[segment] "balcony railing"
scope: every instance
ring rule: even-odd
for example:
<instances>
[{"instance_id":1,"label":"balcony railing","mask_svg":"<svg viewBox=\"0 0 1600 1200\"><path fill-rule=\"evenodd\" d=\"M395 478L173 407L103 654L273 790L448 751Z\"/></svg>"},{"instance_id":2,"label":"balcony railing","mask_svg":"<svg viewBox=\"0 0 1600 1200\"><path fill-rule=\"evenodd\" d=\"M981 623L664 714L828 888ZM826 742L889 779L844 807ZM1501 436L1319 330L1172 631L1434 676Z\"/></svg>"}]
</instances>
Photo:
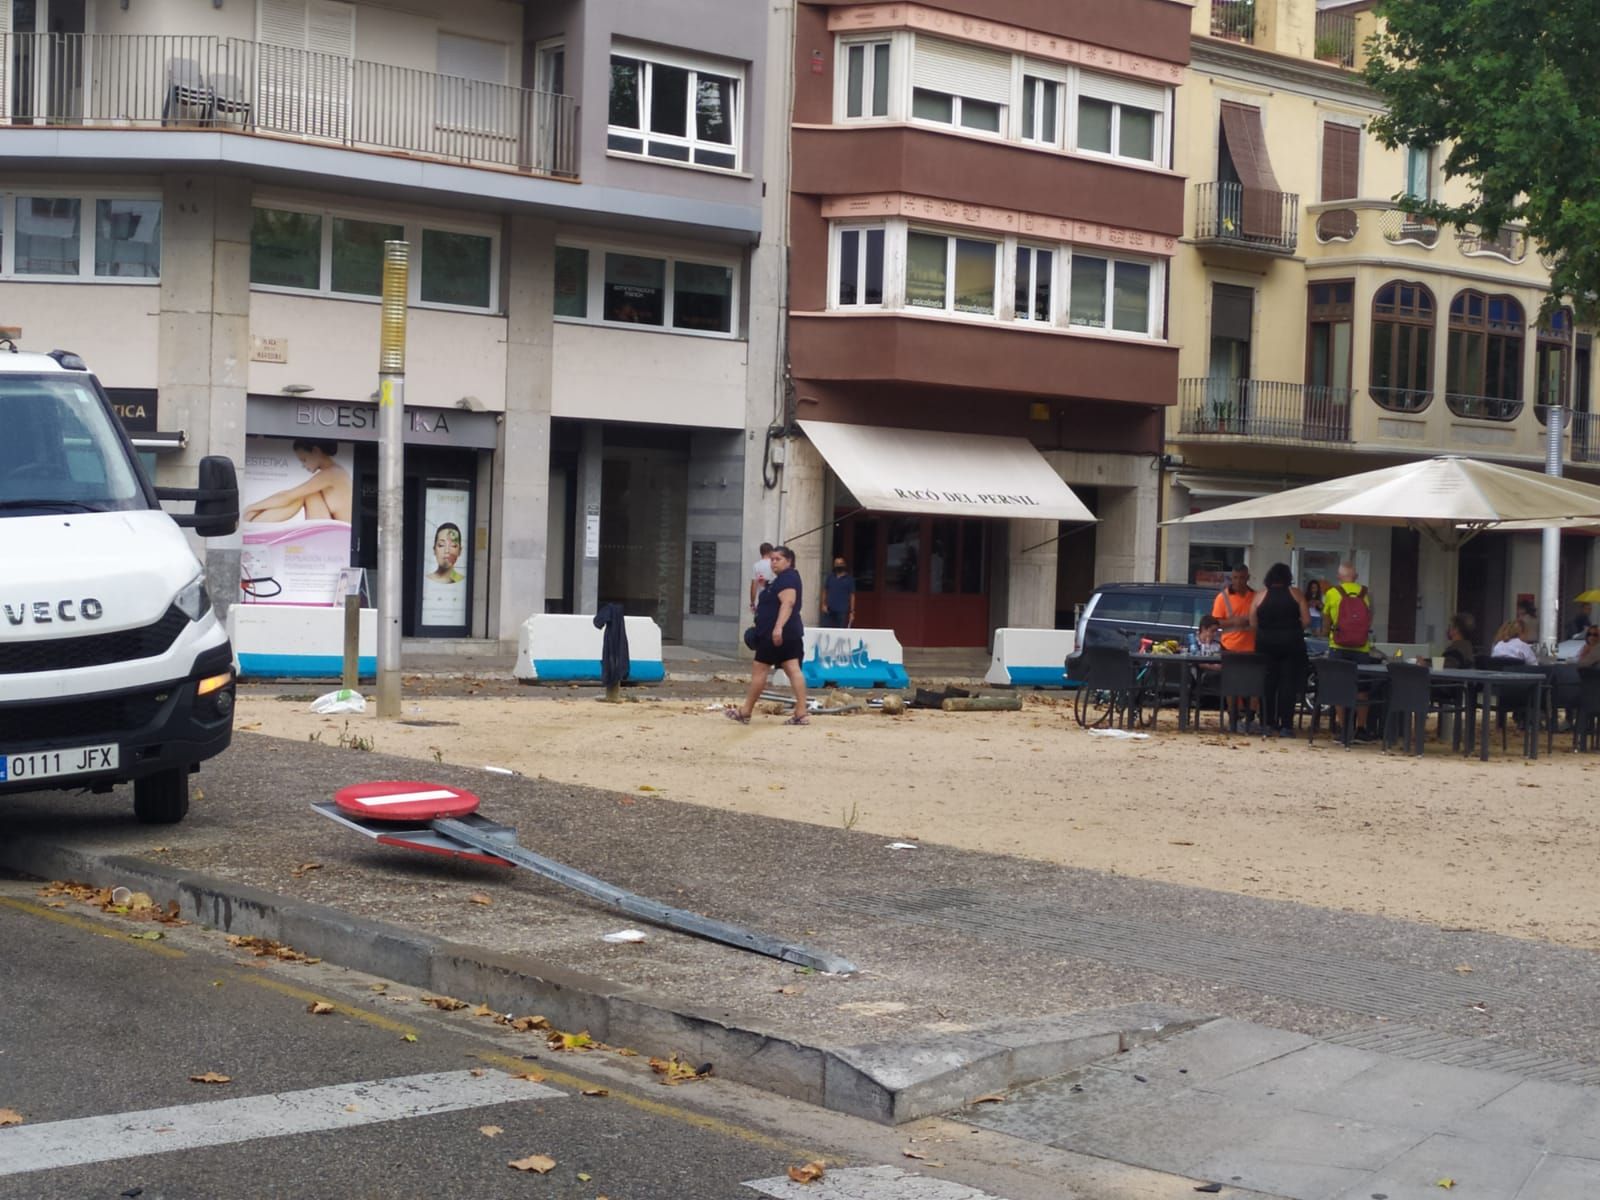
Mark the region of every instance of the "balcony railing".
<instances>
[{"instance_id":1,"label":"balcony railing","mask_svg":"<svg viewBox=\"0 0 1600 1200\"><path fill-rule=\"evenodd\" d=\"M1297 243L1299 195L1246 187L1242 184L1213 181L1196 184L1196 240L1282 255L1293 254Z\"/></svg>"},{"instance_id":2,"label":"balcony railing","mask_svg":"<svg viewBox=\"0 0 1600 1200\"><path fill-rule=\"evenodd\" d=\"M1446 392L1446 401L1450 411L1457 417L1502 422L1511 422L1519 416L1523 408L1523 400Z\"/></svg>"},{"instance_id":3,"label":"balcony railing","mask_svg":"<svg viewBox=\"0 0 1600 1200\"><path fill-rule=\"evenodd\" d=\"M1437 244L1440 234L1437 222L1433 219L1405 212L1397 207L1384 210L1380 219L1380 226L1385 240L1392 244L1415 244L1430 249Z\"/></svg>"},{"instance_id":4,"label":"balcony railing","mask_svg":"<svg viewBox=\"0 0 1600 1200\"><path fill-rule=\"evenodd\" d=\"M1600 462L1600 414L1577 411L1568 411L1566 418L1570 431L1570 442L1569 457L1573 462L1593 463Z\"/></svg>"},{"instance_id":5,"label":"balcony railing","mask_svg":"<svg viewBox=\"0 0 1600 1200\"><path fill-rule=\"evenodd\" d=\"M1315 16L1314 35L1314 54L1317 59L1350 68L1355 66L1358 40L1356 19L1353 14L1328 11L1318 11Z\"/></svg>"},{"instance_id":6,"label":"balcony railing","mask_svg":"<svg viewBox=\"0 0 1600 1200\"><path fill-rule=\"evenodd\" d=\"M1257 380L1202 377L1181 380L1180 432L1185 435L1207 435L1286 442L1350 442L1350 417L1352 394L1350 389Z\"/></svg>"},{"instance_id":7,"label":"balcony railing","mask_svg":"<svg viewBox=\"0 0 1600 1200\"><path fill-rule=\"evenodd\" d=\"M1212 36L1248 43L1252 42L1255 24L1255 0L1212 0L1211 8L1210 31Z\"/></svg>"},{"instance_id":8,"label":"balcony railing","mask_svg":"<svg viewBox=\"0 0 1600 1200\"><path fill-rule=\"evenodd\" d=\"M183 35L64 34L0 34L0 69L11 73L0 93L0 124L132 128L204 128L269 135L559 176L576 176L573 98L391 65L281 47L242 39Z\"/></svg>"},{"instance_id":9,"label":"balcony railing","mask_svg":"<svg viewBox=\"0 0 1600 1200\"><path fill-rule=\"evenodd\" d=\"M1514 263L1521 263L1527 255L1528 239L1523 231L1509 227L1502 227L1494 237L1488 237L1481 230L1469 227L1457 230L1458 247L1463 255L1493 255Z\"/></svg>"}]
</instances>

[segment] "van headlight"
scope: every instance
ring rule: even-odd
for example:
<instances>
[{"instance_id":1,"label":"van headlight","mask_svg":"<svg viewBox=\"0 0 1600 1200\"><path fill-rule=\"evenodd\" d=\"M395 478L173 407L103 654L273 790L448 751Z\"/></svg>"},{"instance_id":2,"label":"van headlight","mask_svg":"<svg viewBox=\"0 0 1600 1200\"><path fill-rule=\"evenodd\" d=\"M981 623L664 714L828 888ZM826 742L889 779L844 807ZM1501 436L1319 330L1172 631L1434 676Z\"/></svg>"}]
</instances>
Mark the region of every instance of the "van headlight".
<instances>
[{"instance_id":1,"label":"van headlight","mask_svg":"<svg viewBox=\"0 0 1600 1200\"><path fill-rule=\"evenodd\" d=\"M173 603L192 621L198 621L210 610L211 601L202 576L198 575L177 593Z\"/></svg>"}]
</instances>

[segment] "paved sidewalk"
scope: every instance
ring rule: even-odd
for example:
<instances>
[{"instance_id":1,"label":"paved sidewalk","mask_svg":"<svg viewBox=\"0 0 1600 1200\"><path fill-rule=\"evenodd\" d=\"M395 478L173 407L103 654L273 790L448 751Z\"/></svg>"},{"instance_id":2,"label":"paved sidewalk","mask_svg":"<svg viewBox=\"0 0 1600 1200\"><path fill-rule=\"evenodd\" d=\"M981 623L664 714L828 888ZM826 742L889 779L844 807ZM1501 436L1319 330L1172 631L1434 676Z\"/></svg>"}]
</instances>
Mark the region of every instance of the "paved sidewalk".
<instances>
[{"instance_id":1,"label":"paved sidewalk","mask_svg":"<svg viewBox=\"0 0 1600 1200\"><path fill-rule=\"evenodd\" d=\"M972 1124L1065 1149L1300 1200L1428 1200L1443 1195L1480 1200L1577 1200L1600 1195L1600 1089L1532 1080L1513 1074L1403 1058L1237 1021L1220 1020L1053 1081L1020 1090L1002 1103L978 1105L963 1114Z\"/></svg>"}]
</instances>

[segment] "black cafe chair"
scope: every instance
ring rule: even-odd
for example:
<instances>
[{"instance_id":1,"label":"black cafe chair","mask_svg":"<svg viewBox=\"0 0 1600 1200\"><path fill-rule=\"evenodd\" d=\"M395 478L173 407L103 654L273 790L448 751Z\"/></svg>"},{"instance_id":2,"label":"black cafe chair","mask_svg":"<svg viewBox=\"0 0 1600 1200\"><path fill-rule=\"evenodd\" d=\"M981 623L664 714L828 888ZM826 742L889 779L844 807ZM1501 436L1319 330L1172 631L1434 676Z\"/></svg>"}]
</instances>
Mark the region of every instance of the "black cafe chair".
<instances>
[{"instance_id":1,"label":"black cafe chair","mask_svg":"<svg viewBox=\"0 0 1600 1200\"><path fill-rule=\"evenodd\" d=\"M1538 714L1530 712L1532 704L1542 690L1542 683L1520 682L1497 687L1496 691L1495 720L1501 736L1503 752L1507 747L1507 716L1514 713L1522 721L1526 754L1530 746L1536 748L1539 731ZM1512 673L1534 673L1538 669L1521 659L1509 657L1489 657L1489 670Z\"/></svg>"},{"instance_id":2,"label":"black cafe chair","mask_svg":"<svg viewBox=\"0 0 1600 1200\"><path fill-rule=\"evenodd\" d=\"M1465 711L1465 686L1460 684L1436 683L1428 666L1392 661L1387 664L1389 687L1384 726L1384 748L1386 752L1393 746L1398 731L1407 749L1419 756L1423 754L1428 716L1449 713L1454 717L1457 741Z\"/></svg>"},{"instance_id":3,"label":"black cafe chair","mask_svg":"<svg viewBox=\"0 0 1600 1200\"><path fill-rule=\"evenodd\" d=\"M1362 702L1359 693L1357 664L1353 661L1329 655L1316 658L1311 663L1315 688L1307 695L1311 713L1310 743L1314 745L1320 726L1322 713L1340 708L1344 710L1342 728L1335 736L1348 749L1352 739L1356 708ZM1329 732L1333 732L1333 724L1330 718Z\"/></svg>"},{"instance_id":4,"label":"black cafe chair","mask_svg":"<svg viewBox=\"0 0 1600 1200\"><path fill-rule=\"evenodd\" d=\"M1588 751L1592 741L1596 749L1600 749L1600 667L1578 670L1578 689L1573 720L1574 752Z\"/></svg>"},{"instance_id":5,"label":"black cafe chair","mask_svg":"<svg viewBox=\"0 0 1600 1200\"><path fill-rule=\"evenodd\" d=\"M1233 701L1255 700L1259 704L1264 704L1267 666L1266 656L1257 653L1224 651L1220 658L1221 668L1218 682L1219 708L1219 729L1235 727L1237 721ZM1264 724L1261 731L1265 735Z\"/></svg>"}]
</instances>

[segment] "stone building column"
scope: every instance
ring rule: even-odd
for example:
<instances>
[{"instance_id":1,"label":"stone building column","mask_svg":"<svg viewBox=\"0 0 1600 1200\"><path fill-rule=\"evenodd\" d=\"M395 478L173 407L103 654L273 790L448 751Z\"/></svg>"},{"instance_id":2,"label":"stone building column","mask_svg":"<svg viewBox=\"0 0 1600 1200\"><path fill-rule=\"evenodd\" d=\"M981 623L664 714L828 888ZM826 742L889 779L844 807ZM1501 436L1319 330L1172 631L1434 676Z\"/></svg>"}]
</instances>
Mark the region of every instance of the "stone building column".
<instances>
[{"instance_id":1,"label":"stone building column","mask_svg":"<svg viewBox=\"0 0 1600 1200\"><path fill-rule=\"evenodd\" d=\"M251 183L248 179L176 173L163 177L162 262L159 300L158 396L161 425L186 432L189 443L183 453L158 459L158 480L166 486L196 487L199 460L206 455L227 455L241 471L244 465L245 411L249 357ZM238 595L241 536L236 534L203 542L207 586L222 616Z\"/></svg>"},{"instance_id":2,"label":"stone building column","mask_svg":"<svg viewBox=\"0 0 1600 1200\"><path fill-rule=\"evenodd\" d=\"M1055 625L1058 546L1059 521L1050 520L1015 519L1005 522L1008 536L1008 573L1006 597L1006 627L1052 629Z\"/></svg>"},{"instance_id":3,"label":"stone building column","mask_svg":"<svg viewBox=\"0 0 1600 1200\"><path fill-rule=\"evenodd\" d=\"M493 537L488 628L492 637L514 645L522 622L545 608L553 371L553 285L554 225L548 221L518 214L508 219L508 253L502 294L506 309L506 403L495 462L491 526Z\"/></svg>"}]
</instances>

